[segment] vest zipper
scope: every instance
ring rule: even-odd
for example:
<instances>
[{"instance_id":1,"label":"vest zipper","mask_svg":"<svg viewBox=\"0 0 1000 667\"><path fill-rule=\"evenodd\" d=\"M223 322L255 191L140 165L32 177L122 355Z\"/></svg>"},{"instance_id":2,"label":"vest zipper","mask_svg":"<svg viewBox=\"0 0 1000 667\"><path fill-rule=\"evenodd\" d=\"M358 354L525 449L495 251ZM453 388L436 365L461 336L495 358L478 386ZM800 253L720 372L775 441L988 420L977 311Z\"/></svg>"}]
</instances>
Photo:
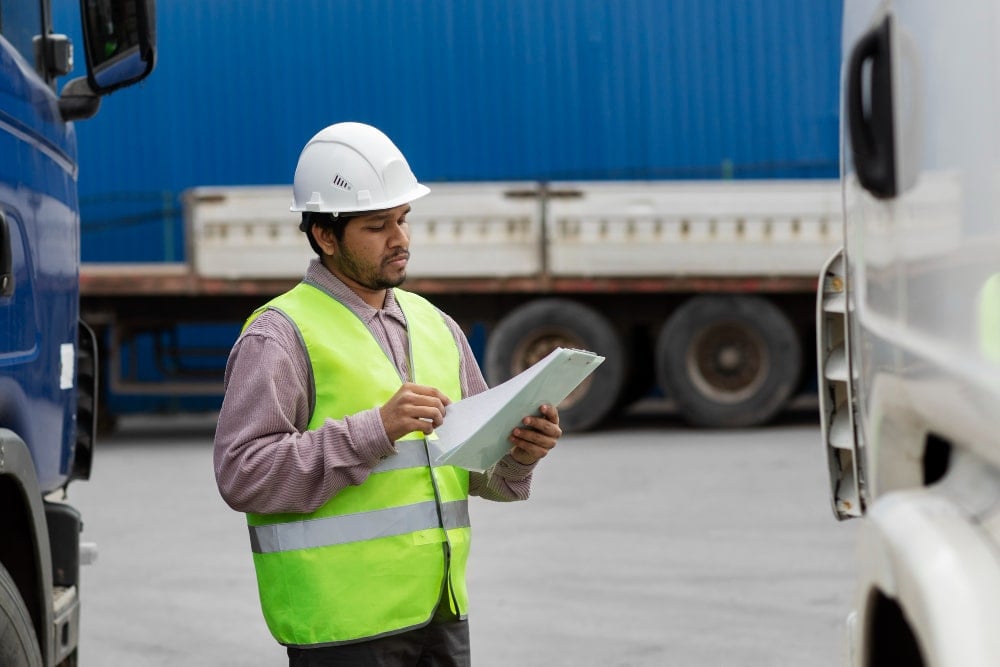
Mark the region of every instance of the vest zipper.
<instances>
[{"instance_id":1,"label":"vest zipper","mask_svg":"<svg viewBox=\"0 0 1000 667\"><path fill-rule=\"evenodd\" d=\"M427 467L435 497L435 501L439 524L444 534L445 539L442 544L444 560L444 580L441 594L435 608L435 613L444 600L444 595L448 596L449 608L451 599L455 601L456 614L460 619L464 611L458 608L459 604L453 588L450 575L451 561L451 551L450 538L445 524L442 507L442 500L431 459L427 438L423 437L425 455L427 460ZM406 313L400 303L400 309L406 322L407 341L408 380L412 381L416 374L412 346L412 340L409 333L409 324L406 317Z\"/></svg>"},{"instance_id":2,"label":"vest zipper","mask_svg":"<svg viewBox=\"0 0 1000 667\"><path fill-rule=\"evenodd\" d=\"M460 619L465 610L459 609L458 599L454 592L450 576L451 554L450 538L448 534L443 515L441 496L433 469L430 463L430 453L428 444L425 437L424 447L428 460L428 468L434 493L439 524L444 532L445 539L443 543L444 567L444 581L441 595L438 601L440 607L446 593L450 601L455 600L456 614Z\"/></svg>"}]
</instances>

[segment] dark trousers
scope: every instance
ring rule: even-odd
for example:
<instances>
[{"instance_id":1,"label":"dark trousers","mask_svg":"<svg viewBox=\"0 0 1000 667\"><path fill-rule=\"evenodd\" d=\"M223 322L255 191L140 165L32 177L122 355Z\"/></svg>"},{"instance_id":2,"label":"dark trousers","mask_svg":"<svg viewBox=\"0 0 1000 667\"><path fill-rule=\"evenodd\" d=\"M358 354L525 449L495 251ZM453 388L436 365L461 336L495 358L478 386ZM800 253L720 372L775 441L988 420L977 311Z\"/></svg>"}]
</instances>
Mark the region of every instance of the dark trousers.
<instances>
[{"instance_id":1,"label":"dark trousers","mask_svg":"<svg viewBox=\"0 0 1000 667\"><path fill-rule=\"evenodd\" d=\"M470 667L471 663L468 621L455 621L446 623L432 623L426 626L400 634L357 643L337 646L305 649L288 648L289 667Z\"/></svg>"}]
</instances>

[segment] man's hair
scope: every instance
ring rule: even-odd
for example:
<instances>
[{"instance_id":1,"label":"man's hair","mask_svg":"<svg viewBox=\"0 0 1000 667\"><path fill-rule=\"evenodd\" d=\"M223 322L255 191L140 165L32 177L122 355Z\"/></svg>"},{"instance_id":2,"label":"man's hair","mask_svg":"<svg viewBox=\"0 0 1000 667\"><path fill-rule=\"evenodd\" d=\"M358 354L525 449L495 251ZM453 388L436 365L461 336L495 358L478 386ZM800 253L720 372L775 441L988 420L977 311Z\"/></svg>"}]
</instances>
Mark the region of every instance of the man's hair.
<instances>
[{"instance_id":1,"label":"man's hair","mask_svg":"<svg viewBox=\"0 0 1000 667\"><path fill-rule=\"evenodd\" d=\"M299 227L306 235L312 249L322 258L323 252L313 236L312 231L313 224L323 229L331 229L338 242L342 241L346 226L350 218L355 216L342 214L336 217L329 213L325 212L316 212L304 211L302 214L302 220Z\"/></svg>"}]
</instances>

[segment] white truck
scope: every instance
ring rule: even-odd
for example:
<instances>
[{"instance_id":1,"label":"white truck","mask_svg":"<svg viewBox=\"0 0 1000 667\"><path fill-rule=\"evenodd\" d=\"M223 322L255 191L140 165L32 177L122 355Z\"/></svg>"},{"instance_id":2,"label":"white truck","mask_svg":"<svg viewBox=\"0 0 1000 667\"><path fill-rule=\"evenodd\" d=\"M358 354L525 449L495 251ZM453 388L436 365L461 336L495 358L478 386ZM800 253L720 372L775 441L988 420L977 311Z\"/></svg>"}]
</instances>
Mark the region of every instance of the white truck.
<instances>
[{"instance_id":1,"label":"white truck","mask_svg":"<svg viewBox=\"0 0 1000 667\"><path fill-rule=\"evenodd\" d=\"M431 194L416 203L409 217L413 251L405 288L425 294L468 329L482 322L488 332L483 364L490 383L502 382L559 346L591 349L606 357L604 365L562 405L563 426L571 431L594 427L616 409L646 394L656 383L691 423L706 426L744 426L764 423L783 410L811 378L814 331L813 307L817 273L839 240L839 187L832 180L691 182L431 183ZM190 263L178 268L190 297L211 290L253 295L258 301L298 280L313 253L298 230L295 214L289 213L291 187L200 187L183 196ZM102 289L138 290L144 281L118 264ZM253 306L233 299L214 308L241 319ZM85 290L95 292L97 275L84 267ZM149 293L168 290L165 280L150 280Z\"/></svg>"},{"instance_id":2,"label":"white truck","mask_svg":"<svg viewBox=\"0 0 1000 667\"><path fill-rule=\"evenodd\" d=\"M947 3L894 0L848 0L843 25L842 180L845 224L843 250L833 255L821 276L818 297L818 360L823 440L829 466L833 512L838 519L864 517L859 533L857 593L848 621L852 665L985 667L1000 664L1000 431L1000 180L1000 4L986 0Z\"/></svg>"}]
</instances>

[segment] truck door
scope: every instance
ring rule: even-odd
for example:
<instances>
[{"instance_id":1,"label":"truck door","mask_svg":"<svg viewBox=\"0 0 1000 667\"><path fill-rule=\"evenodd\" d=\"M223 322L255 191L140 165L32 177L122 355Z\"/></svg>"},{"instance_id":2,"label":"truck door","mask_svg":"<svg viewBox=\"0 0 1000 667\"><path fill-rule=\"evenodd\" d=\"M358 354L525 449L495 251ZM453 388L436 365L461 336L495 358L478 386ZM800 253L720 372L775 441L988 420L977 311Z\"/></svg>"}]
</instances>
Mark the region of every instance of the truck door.
<instances>
[{"instance_id":1,"label":"truck door","mask_svg":"<svg viewBox=\"0 0 1000 667\"><path fill-rule=\"evenodd\" d=\"M18 432L32 451L40 484L45 491L59 487L66 477L73 440L75 342L78 313L78 234L76 226L76 164L72 146L72 128L62 121L55 92L39 73L35 45L44 28L42 5L38 0L0 1L0 220L0 425ZM37 445L62 442L62 448Z\"/></svg>"},{"instance_id":2,"label":"truck door","mask_svg":"<svg viewBox=\"0 0 1000 667\"><path fill-rule=\"evenodd\" d=\"M934 463L936 442L975 447L984 458L1000 461L1000 454L990 447L988 397L997 393L1000 374L983 337L989 326L990 281L1000 270L1000 209L996 205L1000 106L993 92L1000 83L996 55L996 25L987 2L972 2L959 7L871 1L845 5L843 114L845 243L841 280L846 298L845 368L851 400L841 422L855 461L848 469L831 466L831 485L848 484L847 470L857 470L856 488L861 505L887 491L927 485L944 470Z\"/></svg>"}]
</instances>

